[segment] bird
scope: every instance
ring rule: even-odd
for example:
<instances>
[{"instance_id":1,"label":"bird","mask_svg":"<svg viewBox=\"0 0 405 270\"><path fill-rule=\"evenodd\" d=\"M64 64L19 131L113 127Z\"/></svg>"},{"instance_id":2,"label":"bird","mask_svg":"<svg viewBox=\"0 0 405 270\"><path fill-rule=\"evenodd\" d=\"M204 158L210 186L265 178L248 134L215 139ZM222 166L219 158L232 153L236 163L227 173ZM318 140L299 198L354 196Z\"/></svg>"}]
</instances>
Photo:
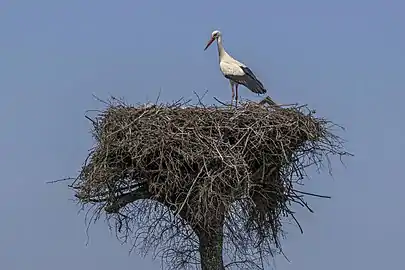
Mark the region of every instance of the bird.
<instances>
[{"instance_id":1,"label":"bird","mask_svg":"<svg viewBox=\"0 0 405 270\"><path fill-rule=\"evenodd\" d=\"M222 33L218 30L212 31L211 37L203 51L206 51L211 44L216 40L218 49L219 57L219 61L220 69L225 78L229 80L232 90L232 97L231 106L235 99L235 106L237 106L238 100L238 87L240 84L244 86L253 92L259 94L264 94L268 91L264 87L260 80L255 76L251 69L241 62L235 59L226 52L223 46L222 39Z\"/></svg>"}]
</instances>

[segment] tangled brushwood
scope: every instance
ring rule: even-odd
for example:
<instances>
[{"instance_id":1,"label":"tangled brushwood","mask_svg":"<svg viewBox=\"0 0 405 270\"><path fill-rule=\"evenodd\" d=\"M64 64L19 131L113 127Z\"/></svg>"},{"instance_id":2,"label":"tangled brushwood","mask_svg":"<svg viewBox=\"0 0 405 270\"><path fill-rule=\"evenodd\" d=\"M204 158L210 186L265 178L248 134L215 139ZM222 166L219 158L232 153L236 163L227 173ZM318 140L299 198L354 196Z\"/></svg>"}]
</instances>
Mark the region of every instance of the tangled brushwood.
<instances>
[{"instance_id":1,"label":"tangled brushwood","mask_svg":"<svg viewBox=\"0 0 405 270\"><path fill-rule=\"evenodd\" d=\"M263 269L263 259L282 249L278 238L282 235L281 220L288 216L296 221L290 208L293 201L307 207L302 194L292 185L305 177L305 169L312 165L319 166L330 155L348 155L343 149L342 140L331 132L334 124L324 119L316 118L306 106L292 106L284 108L253 102L242 103L238 107L193 105L176 103L147 106L130 106L117 101L109 103L108 108L93 119L93 133L96 143L73 186L81 203L95 205L97 213L106 212L109 219L113 218L118 232L124 237L133 236L135 246L142 244L146 252L151 248L159 247L156 252L174 269L190 267L201 262L203 269L221 269L227 260L230 266L248 269Z\"/></svg>"}]
</instances>

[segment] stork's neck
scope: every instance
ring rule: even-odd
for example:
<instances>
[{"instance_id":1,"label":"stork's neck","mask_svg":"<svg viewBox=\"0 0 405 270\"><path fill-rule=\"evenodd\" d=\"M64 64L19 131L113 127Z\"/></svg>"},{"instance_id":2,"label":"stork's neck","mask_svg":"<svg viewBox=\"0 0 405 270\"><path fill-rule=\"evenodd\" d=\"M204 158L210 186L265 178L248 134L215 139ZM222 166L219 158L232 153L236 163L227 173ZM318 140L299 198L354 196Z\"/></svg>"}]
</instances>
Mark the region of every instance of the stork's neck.
<instances>
[{"instance_id":1,"label":"stork's neck","mask_svg":"<svg viewBox=\"0 0 405 270\"><path fill-rule=\"evenodd\" d=\"M224 48L223 45L222 41L222 37L220 35L217 40L217 45L219 56L219 60L221 60L226 54L227 56L227 53Z\"/></svg>"}]
</instances>

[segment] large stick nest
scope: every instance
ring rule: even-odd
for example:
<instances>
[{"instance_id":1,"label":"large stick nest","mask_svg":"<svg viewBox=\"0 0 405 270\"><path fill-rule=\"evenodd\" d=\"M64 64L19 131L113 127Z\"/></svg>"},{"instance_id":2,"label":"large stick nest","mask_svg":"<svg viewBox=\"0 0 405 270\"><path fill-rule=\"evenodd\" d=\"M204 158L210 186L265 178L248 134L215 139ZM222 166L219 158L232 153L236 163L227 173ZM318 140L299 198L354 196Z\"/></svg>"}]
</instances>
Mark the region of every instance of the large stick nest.
<instances>
[{"instance_id":1,"label":"large stick nest","mask_svg":"<svg viewBox=\"0 0 405 270\"><path fill-rule=\"evenodd\" d=\"M291 215L290 202L296 202L306 206L301 194L293 188L293 183L304 178L305 168L313 164L318 164L329 154L345 155L340 138L329 132L333 124L321 118L317 118L304 106L295 106L283 108L250 102L244 102L237 108L198 105L194 106L176 103L171 105L131 106L121 103L112 103L93 120L95 144L74 186L81 203L91 203L122 220L126 208L139 199L149 199L178 215L194 230L202 228L207 230L221 224L221 216L225 216L225 235L241 257L248 255L246 249L261 248L261 253L269 243L278 248L282 216ZM171 219L172 225L176 222Z\"/></svg>"}]
</instances>

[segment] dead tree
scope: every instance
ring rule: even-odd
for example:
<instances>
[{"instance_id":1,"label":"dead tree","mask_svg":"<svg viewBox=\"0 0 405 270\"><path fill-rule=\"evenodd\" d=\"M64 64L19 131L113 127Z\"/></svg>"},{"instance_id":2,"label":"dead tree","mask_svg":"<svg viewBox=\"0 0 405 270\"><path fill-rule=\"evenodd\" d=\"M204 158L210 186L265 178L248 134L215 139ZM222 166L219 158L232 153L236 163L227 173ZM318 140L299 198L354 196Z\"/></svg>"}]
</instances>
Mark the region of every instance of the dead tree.
<instances>
[{"instance_id":1,"label":"dead tree","mask_svg":"<svg viewBox=\"0 0 405 270\"><path fill-rule=\"evenodd\" d=\"M268 258L281 251L279 238L282 234L281 222L284 217L297 221L291 210L291 203L297 203L307 207L302 194L294 188L294 183L301 182L305 177L305 169L309 166L319 166L330 155L349 155L343 149L342 140L332 133L333 123L317 117L304 106L292 106L285 108L251 102L242 103L238 108L182 104L157 104L150 106L130 106L117 101L109 103L108 108L93 119L93 134L96 142L72 187L76 191L76 196L83 205L92 204L96 219L104 212L122 241L131 240L133 245L145 253L152 251L162 258L165 267L175 269L189 269L200 266L202 270L220 270L233 267L241 269L263 269Z\"/></svg>"}]
</instances>

